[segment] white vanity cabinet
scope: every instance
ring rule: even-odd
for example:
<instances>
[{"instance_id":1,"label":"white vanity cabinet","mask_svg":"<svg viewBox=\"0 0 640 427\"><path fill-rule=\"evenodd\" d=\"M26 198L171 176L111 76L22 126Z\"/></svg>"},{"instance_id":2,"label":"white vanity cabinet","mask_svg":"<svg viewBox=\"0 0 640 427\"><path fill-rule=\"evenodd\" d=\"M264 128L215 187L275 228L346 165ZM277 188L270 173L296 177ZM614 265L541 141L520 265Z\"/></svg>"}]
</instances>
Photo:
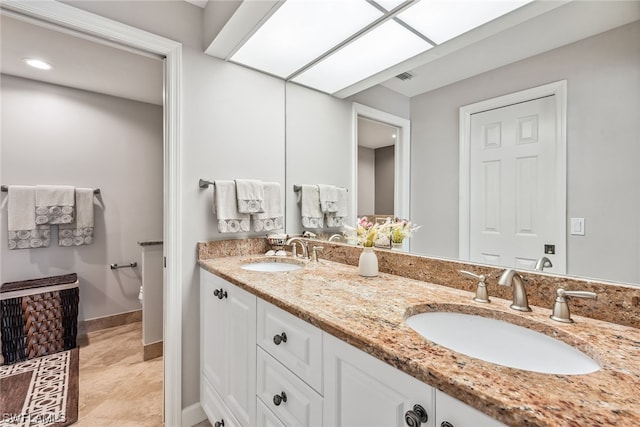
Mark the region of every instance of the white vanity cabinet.
<instances>
[{"instance_id":1,"label":"white vanity cabinet","mask_svg":"<svg viewBox=\"0 0 640 427\"><path fill-rule=\"evenodd\" d=\"M225 427L236 425L246 427L253 426L256 414L256 297L234 285L206 271L202 271L200 293L201 327L201 382L200 386L201 404L212 425L223 420Z\"/></svg>"},{"instance_id":2,"label":"white vanity cabinet","mask_svg":"<svg viewBox=\"0 0 640 427\"><path fill-rule=\"evenodd\" d=\"M506 425L498 421L470 406L436 389L436 427L506 427Z\"/></svg>"},{"instance_id":3,"label":"white vanity cabinet","mask_svg":"<svg viewBox=\"0 0 640 427\"><path fill-rule=\"evenodd\" d=\"M400 371L364 352L332 336L325 334L324 341L325 396L324 409L325 426L346 427L396 427L408 426L435 427L434 388ZM408 422L405 417L416 417ZM426 414L425 418L421 413L422 409Z\"/></svg>"},{"instance_id":4,"label":"white vanity cabinet","mask_svg":"<svg viewBox=\"0 0 640 427\"><path fill-rule=\"evenodd\" d=\"M447 395L279 308L204 270L201 274L201 375L200 396L202 406L212 426L217 427L415 427L496 427L504 425L475 409Z\"/></svg>"}]
</instances>

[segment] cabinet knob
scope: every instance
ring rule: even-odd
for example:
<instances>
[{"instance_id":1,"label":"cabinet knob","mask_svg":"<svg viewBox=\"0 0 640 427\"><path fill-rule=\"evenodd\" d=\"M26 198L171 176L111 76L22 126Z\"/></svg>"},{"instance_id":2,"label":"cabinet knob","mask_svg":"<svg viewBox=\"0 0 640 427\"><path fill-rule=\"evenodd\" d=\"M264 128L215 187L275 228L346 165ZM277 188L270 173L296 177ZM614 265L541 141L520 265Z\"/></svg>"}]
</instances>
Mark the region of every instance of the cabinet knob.
<instances>
[{"instance_id":1,"label":"cabinet knob","mask_svg":"<svg viewBox=\"0 0 640 427\"><path fill-rule=\"evenodd\" d=\"M275 335L273 338L275 345L280 345L281 342L287 342L287 336L285 332L283 332L279 335Z\"/></svg>"},{"instance_id":2,"label":"cabinet knob","mask_svg":"<svg viewBox=\"0 0 640 427\"><path fill-rule=\"evenodd\" d=\"M416 404L413 408L405 413L405 421L408 427L418 427L424 423L428 422L428 415L425 409L420 405Z\"/></svg>"},{"instance_id":3,"label":"cabinet knob","mask_svg":"<svg viewBox=\"0 0 640 427\"><path fill-rule=\"evenodd\" d=\"M218 299L228 298L227 297L228 295L226 291L225 292L223 288L218 289L214 290L214 296L218 297Z\"/></svg>"},{"instance_id":4,"label":"cabinet knob","mask_svg":"<svg viewBox=\"0 0 640 427\"><path fill-rule=\"evenodd\" d=\"M273 399L273 403L277 406L278 406L282 403L280 402L287 402L287 396L285 392L283 390L280 395L274 395Z\"/></svg>"},{"instance_id":5,"label":"cabinet knob","mask_svg":"<svg viewBox=\"0 0 640 427\"><path fill-rule=\"evenodd\" d=\"M441 424L441 427L455 427L451 423L447 421L443 421Z\"/></svg>"},{"instance_id":6,"label":"cabinet knob","mask_svg":"<svg viewBox=\"0 0 640 427\"><path fill-rule=\"evenodd\" d=\"M214 423L214 427L223 427L225 426L224 419L219 420L221 421L217 421Z\"/></svg>"}]
</instances>

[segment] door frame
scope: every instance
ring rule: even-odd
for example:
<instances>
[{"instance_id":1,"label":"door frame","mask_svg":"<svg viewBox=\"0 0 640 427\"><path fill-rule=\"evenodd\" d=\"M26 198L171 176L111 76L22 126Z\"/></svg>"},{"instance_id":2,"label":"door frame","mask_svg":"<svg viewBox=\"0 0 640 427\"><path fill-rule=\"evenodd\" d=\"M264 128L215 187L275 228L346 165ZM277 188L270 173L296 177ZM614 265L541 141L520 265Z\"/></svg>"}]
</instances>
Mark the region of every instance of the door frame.
<instances>
[{"instance_id":1,"label":"door frame","mask_svg":"<svg viewBox=\"0 0 640 427\"><path fill-rule=\"evenodd\" d=\"M353 161L351 183L351 205L354 211L352 215L357 216L358 190L358 117L360 116L397 127L399 131L394 150L394 215L400 218L409 219L410 213L410 120L384 112L368 106L354 102L352 108L352 157ZM407 245L403 250L409 250Z\"/></svg>"},{"instance_id":2,"label":"door frame","mask_svg":"<svg viewBox=\"0 0 640 427\"><path fill-rule=\"evenodd\" d=\"M557 158L557 167L556 174L559 178L555 217L562 219L560 230L560 237L563 245L564 261L564 270L558 273L566 273L567 245L566 231L567 223L566 213L567 155L566 127L567 105L567 80L562 80L479 102L461 107L459 111L459 260L470 261L470 155L471 133L471 115L476 113L499 108L548 96L555 95L556 120L557 126L556 132L557 144L556 154Z\"/></svg>"},{"instance_id":3,"label":"door frame","mask_svg":"<svg viewBox=\"0 0 640 427\"><path fill-rule=\"evenodd\" d=\"M163 290L164 298L163 317L164 342L163 346L164 362L164 425L182 426L182 287L180 286L182 274L182 222L181 159L182 143L181 102L182 44L166 38L56 1L30 2L11 0L2 0L1 9L17 13L56 25L74 30L165 57L164 74L164 174L163 238L166 263Z\"/></svg>"}]
</instances>

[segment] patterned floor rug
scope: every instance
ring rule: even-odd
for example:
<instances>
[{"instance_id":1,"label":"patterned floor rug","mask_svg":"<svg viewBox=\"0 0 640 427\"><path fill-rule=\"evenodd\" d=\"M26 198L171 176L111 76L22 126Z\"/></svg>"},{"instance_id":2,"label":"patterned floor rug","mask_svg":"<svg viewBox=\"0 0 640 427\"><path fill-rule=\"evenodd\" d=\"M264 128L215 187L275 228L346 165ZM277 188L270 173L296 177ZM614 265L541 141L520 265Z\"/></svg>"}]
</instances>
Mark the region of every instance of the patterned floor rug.
<instances>
[{"instance_id":1,"label":"patterned floor rug","mask_svg":"<svg viewBox=\"0 0 640 427\"><path fill-rule=\"evenodd\" d=\"M60 427L67 426L77 421L78 417L78 348L24 361L11 365L0 366L0 427L29 427L33 426Z\"/></svg>"}]
</instances>

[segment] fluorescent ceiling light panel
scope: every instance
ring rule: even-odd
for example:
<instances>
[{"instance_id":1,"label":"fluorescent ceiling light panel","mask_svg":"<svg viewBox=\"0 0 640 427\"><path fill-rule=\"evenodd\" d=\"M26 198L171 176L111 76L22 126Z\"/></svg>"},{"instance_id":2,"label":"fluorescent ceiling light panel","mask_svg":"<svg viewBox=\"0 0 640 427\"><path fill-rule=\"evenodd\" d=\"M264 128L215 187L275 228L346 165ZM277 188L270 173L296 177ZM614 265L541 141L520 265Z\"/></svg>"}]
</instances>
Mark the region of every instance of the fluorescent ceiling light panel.
<instances>
[{"instance_id":1,"label":"fluorescent ceiling light panel","mask_svg":"<svg viewBox=\"0 0 640 427\"><path fill-rule=\"evenodd\" d=\"M287 0L250 38L229 60L284 78L292 74L380 17L383 14L370 4L363 0Z\"/></svg>"},{"instance_id":2,"label":"fluorescent ceiling light panel","mask_svg":"<svg viewBox=\"0 0 640 427\"><path fill-rule=\"evenodd\" d=\"M531 1L532 0L422 0L403 12L397 17L436 43L440 44L514 10Z\"/></svg>"},{"instance_id":3,"label":"fluorescent ceiling light panel","mask_svg":"<svg viewBox=\"0 0 640 427\"><path fill-rule=\"evenodd\" d=\"M304 72L292 79L292 81L329 93L334 93L427 50L433 46L393 21L387 21L344 47Z\"/></svg>"}]
</instances>

